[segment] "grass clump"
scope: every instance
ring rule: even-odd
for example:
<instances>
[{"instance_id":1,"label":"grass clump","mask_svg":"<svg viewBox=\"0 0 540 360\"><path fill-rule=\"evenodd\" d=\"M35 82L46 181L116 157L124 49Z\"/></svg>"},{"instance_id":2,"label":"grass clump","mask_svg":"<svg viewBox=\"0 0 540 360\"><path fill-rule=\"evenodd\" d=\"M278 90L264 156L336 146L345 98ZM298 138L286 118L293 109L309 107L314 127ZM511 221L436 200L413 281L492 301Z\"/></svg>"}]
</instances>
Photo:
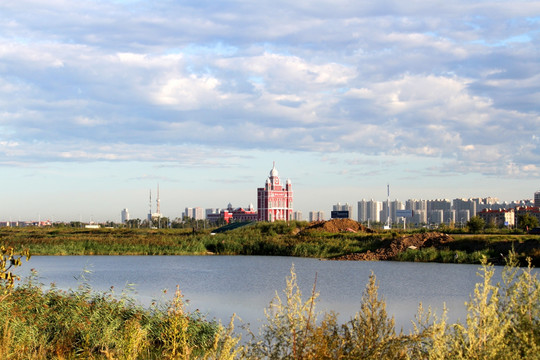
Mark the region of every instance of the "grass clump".
<instances>
[{"instance_id":1,"label":"grass clump","mask_svg":"<svg viewBox=\"0 0 540 360\"><path fill-rule=\"evenodd\" d=\"M438 249L431 247L426 248L416 249L409 249L398 254L394 260L412 262L427 262L450 263L475 264L480 264L483 258L487 258L490 253L488 249L470 252L460 250Z\"/></svg>"},{"instance_id":2,"label":"grass clump","mask_svg":"<svg viewBox=\"0 0 540 360\"><path fill-rule=\"evenodd\" d=\"M0 303L0 358L5 359L189 359L196 358L207 359L230 358L242 349L238 345L239 338L232 334L232 328L226 328L214 321L209 321L198 313L190 313L186 311L181 293L177 291L175 298L163 308L157 306L149 309L138 306L127 297L118 298L112 293L95 294L89 288L84 286L75 291L61 291L54 288L44 291L42 286L30 281L12 290Z\"/></svg>"},{"instance_id":3,"label":"grass clump","mask_svg":"<svg viewBox=\"0 0 540 360\"><path fill-rule=\"evenodd\" d=\"M258 335L252 333L251 340L244 349L243 357L250 359L443 359L517 359L540 359L540 283L532 268L518 268L515 254L510 254L507 265L503 271L503 283L492 284L494 267L484 261L479 274L482 280L476 287L467 305L466 323L447 324L446 308L440 318L429 309L425 310L421 303L409 334L397 333L394 326L394 319L387 314L385 301L378 294L378 286L374 273L370 277L359 305L360 310L346 323L338 325L336 313L319 314L315 310L317 294L314 290L305 301L296 282L296 276L293 268L287 282L283 301L277 294L266 313L267 320Z\"/></svg>"}]
</instances>

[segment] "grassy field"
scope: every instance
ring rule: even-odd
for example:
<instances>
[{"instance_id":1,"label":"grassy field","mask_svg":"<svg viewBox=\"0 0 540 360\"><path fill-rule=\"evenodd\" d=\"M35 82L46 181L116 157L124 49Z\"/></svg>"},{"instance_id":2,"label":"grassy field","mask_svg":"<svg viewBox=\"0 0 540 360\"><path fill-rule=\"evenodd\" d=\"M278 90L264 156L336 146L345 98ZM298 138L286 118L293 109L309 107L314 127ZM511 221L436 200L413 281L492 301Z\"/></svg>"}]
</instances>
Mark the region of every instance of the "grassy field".
<instances>
[{"instance_id":1,"label":"grassy field","mask_svg":"<svg viewBox=\"0 0 540 360\"><path fill-rule=\"evenodd\" d=\"M273 255L320 258L333 258L347 254L374 251L389 241L411 233L397 231L373 233L329 232L320 231L300 232L308 224L304 222L281 223L258 223L222 233L211 234L212 228L195 232L191 229L137 229L115 228L85 229L66 227L40 228L36 227L22 228L0 228L0 244L13 247L18 250L29 249L32 255L205 255L209 254L224 255ZM540 259L540 236L507 234L450 234L455 240L441 248L429 248L401 253L392 260L401 261L422 261L476 263L484 256L497 264L513 247L523 264L526 257L531 257L534 265L538 266Z\"/></svg>"}]
</instances>

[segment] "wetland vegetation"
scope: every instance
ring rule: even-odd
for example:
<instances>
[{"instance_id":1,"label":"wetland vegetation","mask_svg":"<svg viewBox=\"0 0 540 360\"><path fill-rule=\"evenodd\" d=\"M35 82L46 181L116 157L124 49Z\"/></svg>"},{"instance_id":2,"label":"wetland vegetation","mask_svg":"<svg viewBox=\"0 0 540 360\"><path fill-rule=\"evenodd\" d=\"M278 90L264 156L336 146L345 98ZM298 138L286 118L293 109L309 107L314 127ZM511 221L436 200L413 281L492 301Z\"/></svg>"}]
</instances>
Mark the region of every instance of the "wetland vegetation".
<instances>
[{"instance_id":1,"label":"wetland vegetation","mask_svg":"<svg viewBox=\"0 0 540 360\"><path fill-rule=\"evenodd\" d=\"M227 326L208 320L198 312L187 312L182 292L178 288L172 301L163 305L156 303L144 308L135 304L126 294L115 295L112 290L101 294L93 292L83 281L77 290L64 291L54 288L44 288L33 275L14 288L2 280L0 303L0 358L5 359L280 359L533 359L538 359L540 340L540 284L535 271L530 267L517 267L515 254L510 252L500 283L493 283L494 266L482 264L479 273L479 281L467 304L467 316L464 322L449 323L445 314L435 314L419 305L417 315L411 314L412 329L406 333L396 329L394 319L387 314L385 300L378 294L378 283L374 273L370 278L358 303L358 312L347 321L339 322L336 313L318 312L317 307L317 279L313 285L313 289L307 296L302 294L297 284L294 266L285 282L284 291L276 294L265 311L266 319L258 329L235 330L234 314ZM21 260L8 251L3 253L7 264Z\"/></svg>"},{"instance_id":2,"label":"wetland vegetation","mask_svg":"<svg viewBox=\"0 0 540 360\"><path fill-rule=\"evenodd\" d=\"M308 222L255 223L225 232L213 233L216 229L154 229L108 228L92 229L76 228L67 226L57 227L0 228L0 243L18 250L29 249L33 255L233 255L272 255L334 259L349 254L361 254L369 251L374 252L403 237L434 232L449 234L453 240L419 249L407 248L391 257L389 260L406 261L424 261L470 263L479 263L484 256L494 263L500 263L513 247L522 265L527 257L531 257L533 265L538 266L540 259L540 235L528 235L522 232L493 232L489 234L471 234L462 229L441 228L430 231L424 229L408 231L399 230L368 232L364 227L354 232L348 227L310 228Z\"/></svg>"}]
</instances>

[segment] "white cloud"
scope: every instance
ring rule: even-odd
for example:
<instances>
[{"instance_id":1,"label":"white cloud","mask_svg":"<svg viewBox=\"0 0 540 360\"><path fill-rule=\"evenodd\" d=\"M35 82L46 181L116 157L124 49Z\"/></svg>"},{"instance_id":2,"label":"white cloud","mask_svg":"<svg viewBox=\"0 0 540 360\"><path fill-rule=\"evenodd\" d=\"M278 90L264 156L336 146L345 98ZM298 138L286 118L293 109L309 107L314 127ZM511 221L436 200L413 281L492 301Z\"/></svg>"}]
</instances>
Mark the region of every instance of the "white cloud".
<instances>
[{"instance_id":1,"label":"white cloud","mask_svg":"<svg viewBox=\"0 0 540 360\"><path fill-rule=\"evenodd\" d=\"M4 155L25 160L35 157L51 160L125 160L137 158L121 151L126 143L144 149L145 160L177 159L163 154L161 144L184 144L233 148L238 150L265 149L386 154L411 153L457 163L456 169L493 173L496 161L513 161L521 173L534 174L532 164L540 163L538 143L519 145L540 127L537 105L540 88L538 48L533 45L536 23L529 20L540 12L535 2L520 2L519 10L513 2L487 3L450 3L414 1L405 5L394 1L371 4L351 1L333 2L266 2L239 2L183 4L110 3L34 2L0 4L0 67L1 141L21 144L12 148L0 147ZM35 143L49 144L54 150L38 152ZM83 143L93 151L77 149L75 145ZM518 35L524 41L507 43ZM112 147L106 151L101 148L104 143Z\"/></svg>"},{"instance_id":2,"label":"white cloud","mask_svg":"<svg viewBox=\"0 0 540 360\"><path fill-rule=\"evenodd\" d=\"M91 118L83 116L79 116L75 117L74 122L79 125L87 127L92 127L102 125L106 123L103 119Z\"/></svg>"},{"instance_id":3,"label":"white cloud","mask_svg":"<svg viewBox=\"0 0 540 360\"><path fill-rule=\"evenodd\" d=\"M198 109L204 106L212 106L220 97L217 87L219 86L219 81L215 78L207 76L200 77L192 75L186 77L181 75L171 75L162 83L155 84L158 88L153 97L158 104L169 105L173 105L180 110L185 110Z\"/></svg>"}]
</instances>

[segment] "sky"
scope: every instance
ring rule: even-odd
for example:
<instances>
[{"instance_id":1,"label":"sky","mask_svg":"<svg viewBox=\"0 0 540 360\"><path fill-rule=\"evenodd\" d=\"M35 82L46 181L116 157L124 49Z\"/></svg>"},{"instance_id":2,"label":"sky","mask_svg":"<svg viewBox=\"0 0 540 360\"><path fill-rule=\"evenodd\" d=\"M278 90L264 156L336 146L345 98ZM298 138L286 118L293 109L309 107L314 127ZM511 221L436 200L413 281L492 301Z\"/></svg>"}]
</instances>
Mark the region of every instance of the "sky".
<instances>
[{"instance_id":1,"label":"sky","mask_svg":"<svg viewBox=\"0 0 540 360\"><path fill-rule=\"evenodd\" d=\"M291 179L294 191L294 208L307 216L309 211L322 210L329 213L334 203L355 204L362 199L386 200L388 183L391 199L428 199L494 196L503 201L530 199L540 186L540 1L456 1L260 0L189 1L19 0L0 3L0 220L119 221L122 208L128 208L132 218L146 218L152 191L153 212L159 183L161 212L171 218L180 217L185 207L224 208L229 202L235 207L256 205L256 189L263 186L274 161L282 179Z\"/></svg>"}]
</instances>

